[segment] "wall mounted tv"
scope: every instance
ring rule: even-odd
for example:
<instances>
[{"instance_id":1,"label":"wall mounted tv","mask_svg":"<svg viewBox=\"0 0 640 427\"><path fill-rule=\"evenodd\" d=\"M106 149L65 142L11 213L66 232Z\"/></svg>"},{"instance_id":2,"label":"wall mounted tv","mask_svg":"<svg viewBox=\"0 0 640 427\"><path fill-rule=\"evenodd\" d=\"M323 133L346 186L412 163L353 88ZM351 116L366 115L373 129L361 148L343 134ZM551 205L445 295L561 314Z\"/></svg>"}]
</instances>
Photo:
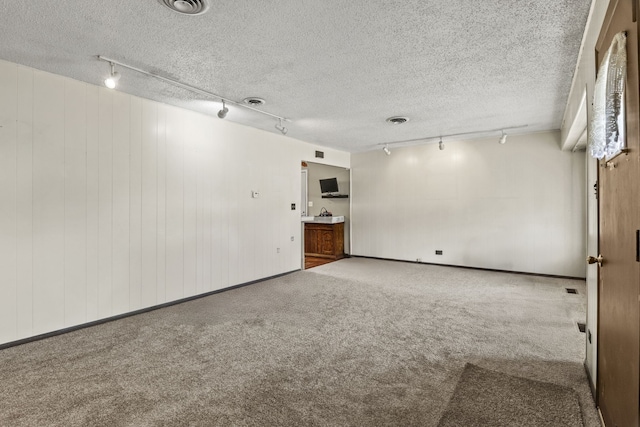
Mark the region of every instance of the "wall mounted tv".
<instances>
[{"instance_id":1,"label":"wall mounted tv","mask_svg":"<svg viewBox=\"0 0 640 427\"><path fill-rule=\"evenodd\" d=\"M327 179L320 179L319 181L320 183L321 193L325 194L330 193L337 193L339 190L337 179L338 178L329 178Z\"/></svg>"}]
</instances>

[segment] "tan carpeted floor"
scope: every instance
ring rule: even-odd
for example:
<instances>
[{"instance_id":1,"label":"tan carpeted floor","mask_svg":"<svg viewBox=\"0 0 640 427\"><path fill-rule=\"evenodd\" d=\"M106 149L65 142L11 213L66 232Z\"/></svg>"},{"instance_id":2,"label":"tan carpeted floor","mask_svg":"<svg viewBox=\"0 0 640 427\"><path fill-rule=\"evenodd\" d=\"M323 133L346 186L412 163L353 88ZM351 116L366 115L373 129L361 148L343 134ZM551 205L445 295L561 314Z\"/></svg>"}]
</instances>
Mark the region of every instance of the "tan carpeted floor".
<instances>
[{"instance_id":1,"label":"tan carpeted floor","mask_svg":"<svg viewBox=\"0 0 640 427\"><path fill-rule=\"evenodd\" d=\"M578 395L571 388L509 375L475 366L467 363L448 406L437 427L483 427L487 426L498 427L584 427Z\"/></svg>"},{"instance_id":2,"label":"tan carpeted floor","mask_svg":"<svg viewBox=\"0 0 640 427\"><path fill-rule=\"evenodd\" d=\"M213 296L13 348L0 351L0 426L437 426L467 363L510 375L567 387L576 392L586 427L599 425L583 367L585 338L574 322L585 320L585 282L356 258L351 258ZM578 288L578 296L565 293L566 286Z\"/></svg>"}]
</instances>

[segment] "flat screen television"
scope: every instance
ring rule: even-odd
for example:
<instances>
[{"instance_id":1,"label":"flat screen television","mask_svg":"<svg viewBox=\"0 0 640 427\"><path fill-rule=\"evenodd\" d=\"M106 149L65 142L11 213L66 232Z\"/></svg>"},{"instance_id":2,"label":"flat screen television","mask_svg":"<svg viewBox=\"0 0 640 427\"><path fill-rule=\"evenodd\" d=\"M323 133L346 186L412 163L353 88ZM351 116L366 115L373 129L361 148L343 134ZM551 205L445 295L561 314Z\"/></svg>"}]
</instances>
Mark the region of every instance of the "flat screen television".
<instances>
[{"instance_id":1,"label":"flat screen television","mask_svg":"<svg viewBox=\"0 0 640 427\"><path fill-rule=\"evenodd\" d=\"M337 178L329 178L327 179L320 179L319 181L320 183L321 193L325 194L328 193L337 193L339 190L338 185Z\"/></svg>"}]
</instances>

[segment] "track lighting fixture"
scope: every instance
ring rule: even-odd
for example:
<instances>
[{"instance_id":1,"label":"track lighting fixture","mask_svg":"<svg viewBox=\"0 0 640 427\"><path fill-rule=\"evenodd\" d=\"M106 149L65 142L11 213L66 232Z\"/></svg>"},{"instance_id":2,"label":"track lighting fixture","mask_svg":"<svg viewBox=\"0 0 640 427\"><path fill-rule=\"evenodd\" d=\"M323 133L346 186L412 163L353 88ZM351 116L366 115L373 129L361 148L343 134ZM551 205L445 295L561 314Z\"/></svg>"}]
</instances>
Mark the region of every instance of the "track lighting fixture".
<instances>
[{"instance_id":1,"label":"track lighting fixture","mask_svg":"<svg viewBox=\"0 0 640 427\"><path fill-rule=\"evenodd\" d=\"M387 145L386 144L383 148L384 153L388 156L392 153L391 152Z\"/></svg>"},{"instance_id":2,"label":"track lighting fixture","mask_svg":"<svg viewBox=\"0 0 640 427\"><path fill-rule=\"evenodd\" d=\"M229 111L227 107L226 106L225 101L223 98L222 103L223 108L220 110L219 110L218 114L217 114L220 119L222 119L226 118L228 111Z\"/></svg>"},{"instance_id":3,"label":"track lighting fixture","mask_svg":"<svg viewBox=\"0 0 640 427\"><path fill-rule=\"evenodd\" d=\"M286 135L288 131L288 129L282 125L282 118L279 118L279 123L275 125L275 128L280 131L283 135Z\"/></svg>"},{"instance_id":4,"label":"track lighting fixture","mask_svg":"<svg viewBox=\"0 0 640 427\"><path fill-rule=\"evenodd\" d=\"M234 101L226 97L177 80L160 75L104 56L98 55L96 59L109 63L111 67L111 74L104 82L107 87L114 89L120 77L119 73L115 71L115 65L122 67L127 69L172 85L179 88L204 96L208 99L221 100L223 104L223 108L218 113L218 117L225 118L228 112L227 104L231 104L237 107L252 111L256 113L274 118L279 120L279 124L275 125L277 129L285 135L288 130L281 123L291 120L281 116L267 112L255 107L263 105L266 102L260 98L248 98L243 102ZM186 2L179 2L171 0L175 3L188 3Z\"/></svg>"},{"instance_id":5,"label":"track lighting fixture","mask_svg":"<svg viewBox=\"0 0 640 427\"><path fill-rule=\"evenodd\" d=\"M413 139L396 141L378 144L375 146L378 147L384 144L383 149L386 153L389 145L403 144L404 146L435 141L439 141L438 145L440 150L444 150L445 146L442 138L447 138L463 136L469 136L480 137L489 133L494 134L500 131L501 135L499 142L501 144L505 144L508 135L504 132L507 130L512 130L525 128L529 125L523 125L501 128L484 130L451 134L429 136Z\"/></svg>"},{"instance_id":6,"label":"track lighting fixture","mask_svg":"<svg viewBox=\"0 0 640 427\"><path fill-rule=\"evenodd\" d=\"M114 89L116 87L117 83L120 78L120 73L118 73L115 69L115 64L111 61L110 64L111 70L110 75L104 82L105 86L110 89Z\"/></svg>"}]
</instances>

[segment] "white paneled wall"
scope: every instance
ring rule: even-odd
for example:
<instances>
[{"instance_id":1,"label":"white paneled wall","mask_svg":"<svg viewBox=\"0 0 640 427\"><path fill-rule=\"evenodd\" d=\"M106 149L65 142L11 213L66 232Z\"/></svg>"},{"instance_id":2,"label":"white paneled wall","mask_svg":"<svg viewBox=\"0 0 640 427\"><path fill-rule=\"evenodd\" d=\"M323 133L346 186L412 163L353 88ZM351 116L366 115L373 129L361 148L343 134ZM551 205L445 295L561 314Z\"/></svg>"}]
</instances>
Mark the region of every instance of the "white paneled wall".
<instances>
[{"instance_id":1,"label":"white paneled wall","mask_svg":"<svg viewBox=\"0 0 640 427\"><path fill-rule=\"evenodd\" d=\"M352 252L357 255L445 264L514 271L585 277L584 248L585 211L584 206L584 153L561 152L559 148L559 132L510 136L506 145L498 145L497 138L469 141L446 141L443 152L434 144L394 149L389 157L380 150L352 155ZM442 250L444 255L435 255L435 250Z\"/></svg>"},{"instance_id":2,"label":"white paneled wall","mask_svg":"<svg viewBox=\"0 0 640 427\"><path fill-rule=\"evenodd\" d=\"M299 269L301 257L300 212L290 210L290 203L299 204L301 159L312 158L317 146L288 138L13 64L0 61L0 266L0 344ZM326 163L349 168L350 154L324 148ZM251 190L260 191L260 198L251 198Z\"/></svg>"}]
</instances>

